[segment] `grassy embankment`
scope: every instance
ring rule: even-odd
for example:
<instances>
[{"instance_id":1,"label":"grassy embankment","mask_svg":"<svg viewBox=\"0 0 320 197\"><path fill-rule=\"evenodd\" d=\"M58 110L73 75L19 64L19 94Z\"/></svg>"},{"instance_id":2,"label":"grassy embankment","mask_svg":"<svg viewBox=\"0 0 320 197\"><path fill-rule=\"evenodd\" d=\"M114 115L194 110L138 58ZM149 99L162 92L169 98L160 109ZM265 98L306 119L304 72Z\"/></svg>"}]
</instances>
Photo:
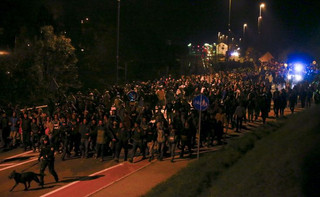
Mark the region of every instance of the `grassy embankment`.
<instances>
[{"instance_id":1,"label":"grassy embankment","mask_svg":"<svg viewBox=\"0 0 320 197\"><path fill-rule=\"evenodd\" d=\"M320 196L320 107L319 105L297 114L292 115L287 118L272 122L262 126L240 138L233 140L226 146L222 150L202 156L199 161L192 162L188 166L172 177L151 190L146 196L220 196L307 196Z\"/></svg>"}]
</instances>

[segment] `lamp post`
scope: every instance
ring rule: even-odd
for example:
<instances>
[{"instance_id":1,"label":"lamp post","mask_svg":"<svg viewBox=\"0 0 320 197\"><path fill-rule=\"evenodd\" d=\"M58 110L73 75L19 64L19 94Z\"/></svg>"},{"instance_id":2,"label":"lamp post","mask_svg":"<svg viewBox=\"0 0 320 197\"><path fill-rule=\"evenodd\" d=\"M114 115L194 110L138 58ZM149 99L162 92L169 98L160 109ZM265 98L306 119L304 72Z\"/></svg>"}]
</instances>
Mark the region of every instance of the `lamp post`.
<instances>
[{"instance_id":1,"label":"lamp post","mask_svg":"<svg viewBox=\"0 0 320 197\"><path fill-rule=\"evenodd\" d=\"M230 33L231 29L231 14L232 0L229 0L229 13L228 26L228 30Z\"/></svg>"},{"instance_id":2,"label":"lamp post","mask_svg":"<svg viewBox=\"0 0 320 197\"><path fill-rule=\"evenodd\" d=\"M230 52L230 48L231 48L229 39L227 38L231 37L231 18L232 4L232 0L229 0L229 14L228 29L228 36L225 38L228 40L226 40L228 48L228 52ZM229 61L229 58L228 59Z\"/></svg>"},{"instance_id":3,"label":"lamp post","mask_svg":"<svg viewBox=\"0 0 320 197\"><path fill-rule=\"evenodd\" d=\"M260 5L259 16L262 16L262 8L266 7L265 6L265 4L263 3L261 4Z\"/></svg>"},{"instance_id":4,"label":"lamp post","mask_svg":"<svg viewBox=\"0 0 320 197\"><path fill-rule=\"evenodd\" d=\"M260 35L261 34L261 30L262 16L262 10L265 6L265 5L263 2L261 5L260 3L259 10L258 25L258 34Z\"/></svg>"},{"instance_id":5,"label":"lamp post","mask_svg":"<svg viewBox=\"0 0 320 197\"><path fill-rule=\"evenodd\" d=\"M119 39L120 23L120 0L116 0L118 1L118 8L117 23L117 47L116 51L117 49L116 54L116 84L118 84L119 76Z\"/></svg>"},{"instance_id":6,"label":"lamp post","mask_svg":"<svg viewBox=\"0 0 320 197\"><path fill-rule=\"evenodd\" d=\"M258 19L258 34L261 34L261 26L260 28L261 24L262 16L259 16Z\"/></svg>"},{"instance_id":7,"label":"lamp post","mask_svg":"<svg viewBox=\"0 0 320 197\"><path fill-rule=\"evenodd\" d=\"M244 25L243 23L243 38L245 38L245 37L247 26L246 22Z\"/></svg>"}]
</instances>

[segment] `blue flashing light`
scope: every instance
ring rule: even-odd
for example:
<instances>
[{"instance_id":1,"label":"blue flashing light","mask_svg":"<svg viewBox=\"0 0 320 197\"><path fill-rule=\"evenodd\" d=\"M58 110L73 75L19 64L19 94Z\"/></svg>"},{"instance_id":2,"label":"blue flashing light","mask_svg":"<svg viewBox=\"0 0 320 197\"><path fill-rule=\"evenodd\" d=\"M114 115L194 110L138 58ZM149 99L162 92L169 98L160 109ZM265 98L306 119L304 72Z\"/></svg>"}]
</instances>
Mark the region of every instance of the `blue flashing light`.
<instances>
[{"instance_id":1,"label":"blue flashing light","mask_svg":"<svg viewBox=\"0 0 320 197\"><path fill-rule=\"evenodd\" d=\"M303 80L303 77L300 75L295 75L295 80L298 82Z\"/></svg>"},{"instance_id":2,"label":"blue flashing light","mask_svg":"<svg viewBox=\"0 0 320 197\"><path fill-rule=\"evenodd\" d=\"M295 63L294 66L294 70L297 72L302 72L304 68L304 66L300 63Z\"/></svg>"}]
</instances>

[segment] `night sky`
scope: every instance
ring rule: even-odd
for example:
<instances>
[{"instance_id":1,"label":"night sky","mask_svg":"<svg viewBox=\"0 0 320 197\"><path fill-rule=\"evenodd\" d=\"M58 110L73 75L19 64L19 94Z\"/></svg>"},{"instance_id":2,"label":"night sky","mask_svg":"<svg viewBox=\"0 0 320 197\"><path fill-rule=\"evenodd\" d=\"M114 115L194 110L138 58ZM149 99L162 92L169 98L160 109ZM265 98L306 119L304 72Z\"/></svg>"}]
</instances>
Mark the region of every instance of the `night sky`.
<instances>
[{"instance_id":1,"label":"night sky","mask_svg":"<svg viewBox=\"0 0 320 197\"><path fill-rule=\"evenodd\" d=\"M141 47L168 41L186 46L190 42L194 43L215 42L217 38L217 32L227 33L228 19L228 0L121 0L121 42L130 45L141 45ZM248 23L247 35L249 44L254 44L257 40L257 20L259 12L259 4L263 2L267 5L262 14L263 18L262 34L264 49L278 54L287 49L306 50L315 53L314 49L319 51L320 39L320 2L316 0L267 0L263 1L253 0L232 0L231 28L232 34L236 37L242 36L243 24ZM49 0L45 1L37 0L1 0L0 11L0 29L1 47L12 46L15 36L21 34L21 26L27 26L29 36L36 34L41 25L52 25L58 30L72 32L68 35L77 41L77 33L81 19L89 17L97 31L105 28L116 29L117 0Z\"/></svg>"}]
</instances>

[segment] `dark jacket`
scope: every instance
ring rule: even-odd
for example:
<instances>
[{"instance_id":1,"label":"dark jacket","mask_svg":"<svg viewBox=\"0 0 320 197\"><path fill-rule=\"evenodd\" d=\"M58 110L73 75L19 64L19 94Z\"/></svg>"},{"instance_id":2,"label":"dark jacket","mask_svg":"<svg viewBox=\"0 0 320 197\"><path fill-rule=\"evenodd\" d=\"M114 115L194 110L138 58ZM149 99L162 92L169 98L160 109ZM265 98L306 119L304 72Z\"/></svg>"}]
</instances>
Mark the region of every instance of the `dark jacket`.
<instances>
[{"instance_id":1,"label":"dark jacket","mask_svg":"<svg viewBox=\"0 0 320 197\"><path fill-rule=\"evenodd\" d=\"M26 118L28 119L24 119L23 117L22 121L22 125L21 126L23 131L26 132L30 132L31 130L31 123L30 119Z\"/></svg>"},{"instance_id":2,"label":"dark jacket","mask_svg":"<svg viewBox=\"0 0 320 197\"><path fill-rule=\"evenodd\" d=\"M42 145L40 149L39 160L42 156L43 158L43 160L53 161L54 159L54 147L48 144L44 144L46 145Z\"/></svg>"},{"instance_id":3,"label":"dark jacket","mask_svg":"<svg viewBox=\"0 0 320 197\"><path fill-rule=\"evenodd\" d=\"M81 124L79 128L79 132L81 135L81 139L89 139L90 129L89 125L87 124Z\"/></svg>"},{"instance_id":4,"label":"dark jacket","mask_svg":"<svg viewBox=\"0 0 320 197\"><path fill-rule=\"evenodd\" d=\"M123 127L124 128L118 128L115 130L114 131L114 136L117 141L127 142L128 141L130 137L130 133Z\"/></svg>"}]
</instances>

